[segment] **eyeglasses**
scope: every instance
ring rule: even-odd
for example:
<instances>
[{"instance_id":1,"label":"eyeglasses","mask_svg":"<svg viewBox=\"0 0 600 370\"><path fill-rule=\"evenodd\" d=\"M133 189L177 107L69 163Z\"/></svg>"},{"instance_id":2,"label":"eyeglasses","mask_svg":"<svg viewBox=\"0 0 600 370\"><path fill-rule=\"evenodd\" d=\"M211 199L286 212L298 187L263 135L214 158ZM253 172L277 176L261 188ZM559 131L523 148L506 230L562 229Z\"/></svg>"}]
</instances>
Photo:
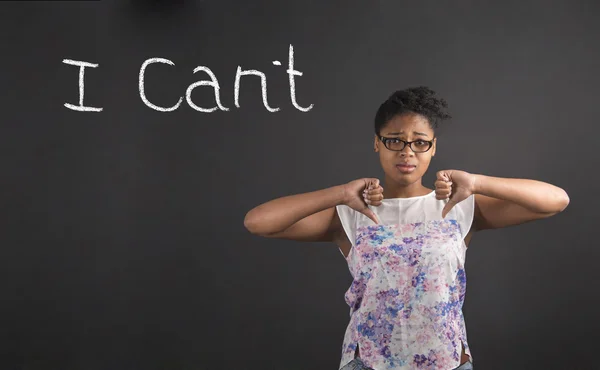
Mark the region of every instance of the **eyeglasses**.
<instances>
[{"instance_id":1,"label":"eyeglasses","mask_svg":"<svg viewBox=\"0 0 600 370\"><path fill-rule=\"evenodd\" d=\"M427 152L433 145L433 141L428 141L420 139L411 142L402 140L403 139L385 137L378 135L379 138L383 143L386 148L393 151L402 151L407 144L411 150L416 153L420 153Z\"/></svg>"}]
</instances>

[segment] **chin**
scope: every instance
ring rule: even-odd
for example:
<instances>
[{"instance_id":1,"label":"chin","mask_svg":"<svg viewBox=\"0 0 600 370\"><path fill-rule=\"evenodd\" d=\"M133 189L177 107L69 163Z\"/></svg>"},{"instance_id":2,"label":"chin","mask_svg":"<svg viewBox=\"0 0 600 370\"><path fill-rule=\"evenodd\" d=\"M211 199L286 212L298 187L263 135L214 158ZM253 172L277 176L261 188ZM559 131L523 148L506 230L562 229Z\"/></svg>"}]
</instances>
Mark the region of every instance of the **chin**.
<instances>
[{"instance_id":1,"label":"chin","mask_svg":"<svg viewBox=\"0 0 600 370\"><path fill-rule=\"evenodd\" d=\"M402 185L407 186L412 184L416 182L415 181L414 179L401 178L397 180L397 184L398 183Z\"/></svg>"},{"instance_id":2,"label":"chin","mask_svg":"<svg viewBox=\"0 0 600 370\"><path fill-rule=\"evenodd\" d=\"M396 183L402 185L409 185L415 182L415 178L413 174L407 175L402 175L398 176L397 174L394 176L388 176Z\"/></svg>"},{"instance_id":3,"label":"chin","mask_svg":"<svg viewBox=\"0 0 600 370\"><path fill-rule=\"evenodd\" d=\"M422 174L418 173L402 174L397 173L391 178L396 182L403 185L408 185L412 184L416 182L421 178Z\"/></svg>"}]
</instances>

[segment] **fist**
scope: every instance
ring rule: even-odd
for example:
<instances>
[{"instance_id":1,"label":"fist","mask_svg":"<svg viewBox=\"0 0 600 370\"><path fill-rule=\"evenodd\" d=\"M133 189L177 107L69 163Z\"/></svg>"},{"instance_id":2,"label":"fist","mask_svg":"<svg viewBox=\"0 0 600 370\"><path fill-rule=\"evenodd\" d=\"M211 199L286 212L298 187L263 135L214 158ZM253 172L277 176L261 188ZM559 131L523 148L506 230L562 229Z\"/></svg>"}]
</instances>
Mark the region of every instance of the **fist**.
<instances>
[{"instance_id":1,"label":"fist","mask_svg":"<svg viewBox=\"0 0 600 370\"><path fill-rule=\"evenodd\" d=\"M383 193L383 188L379 185L379 181L377 180L375 182L364 189L362 193L363 198L366 204L370 205L377 206L381 205L384 198Z\"/></svg>"},{"instance_id":2,"label":"fist","mask_svg":"<svg viewBox=\"0 0 600 370\"><path fill-rule=\"evenodd\" d=\"M475 185L475 176L467 172L458 170L444 170L437 172L435 186L436 199L441 200L448 200L442 211L442 218L444 218L454 206L467 198L474 193Z\"/></svg>"},{"instance_id":3,"label":"fist","mask_svg":"<svg viewBox=\"0 0 600 370\"><path fill-rule=\"evenodd\" d=\"M379 225L379 220L376 214L372 210L368 208L369 205L376 206L380 206L383 199L383 189L379 184L379 180L375 178L364 178L352 181L344 185L344 204L353 209L365 215Z\"/></svg>"}]
</instances>

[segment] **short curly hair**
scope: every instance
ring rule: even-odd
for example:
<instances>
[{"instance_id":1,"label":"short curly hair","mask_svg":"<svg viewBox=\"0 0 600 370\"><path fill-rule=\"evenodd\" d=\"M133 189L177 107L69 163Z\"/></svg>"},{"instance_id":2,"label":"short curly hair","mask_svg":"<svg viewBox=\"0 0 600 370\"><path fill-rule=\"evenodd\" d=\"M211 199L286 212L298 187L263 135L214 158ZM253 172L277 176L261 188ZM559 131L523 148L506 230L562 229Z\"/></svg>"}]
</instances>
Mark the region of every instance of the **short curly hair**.
<instances>
[{"instance_id":1,"label":"short curly hair","mask_svg":"<svg viewBox=\"0 0 600 370\"><path fill-rule=\"evenodd\" d=\"M382 103L377 111L374 122L375 126L375 132L378 136L382 127L390 120L394 117L406 113L415 113L426 117L432 129L436 129L441 121L453 118L446 112L447 103L444 99L436 97L436 92L425 86L419 86L397 91L392 94L386 101Z\"/></svg>"}]
</instances>

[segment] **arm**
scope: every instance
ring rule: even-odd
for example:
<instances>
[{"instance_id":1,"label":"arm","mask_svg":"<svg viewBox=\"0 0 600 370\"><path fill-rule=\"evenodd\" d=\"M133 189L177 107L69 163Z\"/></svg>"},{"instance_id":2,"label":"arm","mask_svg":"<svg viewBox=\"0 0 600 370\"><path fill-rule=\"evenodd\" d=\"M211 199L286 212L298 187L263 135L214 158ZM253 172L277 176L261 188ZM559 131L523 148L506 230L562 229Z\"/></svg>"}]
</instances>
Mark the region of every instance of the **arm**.
<instances>
[{"instance_id":1,"label":"arm","mask_svg":"<svg viewBox=\"0 0 600 370\"><path fill-rule=\"evenodd\" d=\"M492 177L481 175L474 175L475 212L474 223L474 230L495 229L519 224L552 216L564 210L568 205L570 200L566 192L557 186L536 180Z\"/></svg>"},{"instance_id":2,"label":"arm","mask_svg":"<svg viewBox=\"0 0 600 370\"><path fill-rule=\"evenodd\" d=\"M344 186L336 186L320 190L278 198L260 205L249 211L246 215L244 222L245 227L253 234L266 237L306 241L335 241L339 233L340 224L335 211L335 206L343 203L345 194Z\"/></svg>"}]
</instances>

